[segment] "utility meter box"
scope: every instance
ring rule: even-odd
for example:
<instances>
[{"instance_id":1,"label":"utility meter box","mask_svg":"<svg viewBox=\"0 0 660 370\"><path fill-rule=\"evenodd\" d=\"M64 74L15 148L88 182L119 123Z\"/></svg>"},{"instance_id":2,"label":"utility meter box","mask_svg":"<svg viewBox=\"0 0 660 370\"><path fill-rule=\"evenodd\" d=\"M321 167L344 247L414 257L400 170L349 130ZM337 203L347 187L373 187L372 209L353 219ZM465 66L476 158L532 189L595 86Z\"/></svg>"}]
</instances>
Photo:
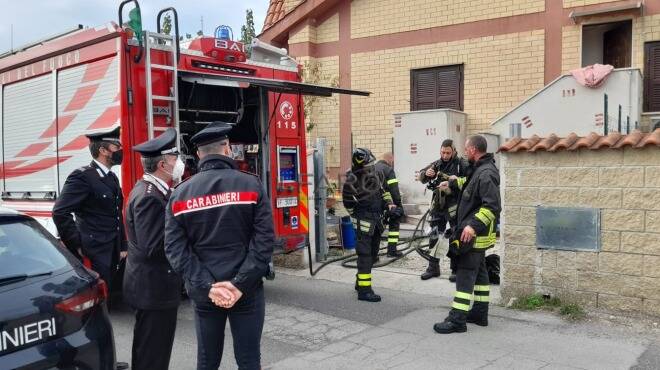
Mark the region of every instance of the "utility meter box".
<instances>
[{"instance_id":1,"label":"utility meter box","mask_svg":"<svg viewBox=\"0 0 660 370\"><path fill-rule=\"evenodd\" d=\"M438 109L399 113L394 113L394 128L393 132L395 171L399 180L399 186L405 203L420 204L428 204L431 196L425 191L426 187L417 180L418 173L424 167L440 158L441 144L446 139L452 139L459 154L463 154L463 148L467 135L467 115L462 112L450 109Z\"/></svg>"}]
</instances>

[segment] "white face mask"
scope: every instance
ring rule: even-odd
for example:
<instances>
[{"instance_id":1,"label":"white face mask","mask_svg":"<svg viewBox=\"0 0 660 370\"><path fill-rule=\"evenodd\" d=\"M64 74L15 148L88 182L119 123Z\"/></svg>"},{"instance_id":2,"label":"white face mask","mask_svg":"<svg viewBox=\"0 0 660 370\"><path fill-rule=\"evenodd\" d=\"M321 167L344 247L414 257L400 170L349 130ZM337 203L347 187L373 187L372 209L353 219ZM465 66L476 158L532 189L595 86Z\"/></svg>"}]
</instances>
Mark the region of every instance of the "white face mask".
<instances>
[{"instance_id":1,"label":"white face mask","mask_svg":"<svg viewBox=\"0 0 660 370\"><path fill-rule=\"evenodd\" d=\"M181 158L177 156L173 169L171 173L165 170L164 171L169 174L172 178L172 181L176 183L180 182L184 173L185 169L185 165Z\"/></svg>"},{"instance_id":2,"label":"white face mask","mask_svg":"<svg viewBox=\"0 0 660 370\"><path fill-rule=\"evenodd\" d=\"M184 173L185 169L185 165L181 158L177 157L172 173L173 181L178 182L180 182Z\"/></svg>"}]
</instances>

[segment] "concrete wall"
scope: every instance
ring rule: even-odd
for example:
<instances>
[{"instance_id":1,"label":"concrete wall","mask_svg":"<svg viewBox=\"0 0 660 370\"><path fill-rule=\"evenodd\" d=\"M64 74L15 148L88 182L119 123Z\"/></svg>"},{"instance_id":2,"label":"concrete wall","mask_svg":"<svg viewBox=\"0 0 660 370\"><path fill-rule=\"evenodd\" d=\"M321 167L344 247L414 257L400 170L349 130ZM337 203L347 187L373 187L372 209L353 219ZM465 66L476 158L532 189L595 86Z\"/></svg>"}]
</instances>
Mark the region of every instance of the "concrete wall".
<instances>
[{"instance_id":1,"label":"concrete wall","mask_svg":"<svg viewBox=\"0 0 660 370\"><path fill-rule=\"evenodd\" d=\"M609 149L572 152L506 153L502 155L502 187L503 195L502 241L504 245L502 294L505 299L527 293L536 292L552 294L578 301L589 306L610 310L640 312L660 316L660 218L660 148L653 148L616 150ZM535 246L536 206L580 207L601 209L601 230L602 250L598 252L540 250Z\"/></svg>"}]
</instances>

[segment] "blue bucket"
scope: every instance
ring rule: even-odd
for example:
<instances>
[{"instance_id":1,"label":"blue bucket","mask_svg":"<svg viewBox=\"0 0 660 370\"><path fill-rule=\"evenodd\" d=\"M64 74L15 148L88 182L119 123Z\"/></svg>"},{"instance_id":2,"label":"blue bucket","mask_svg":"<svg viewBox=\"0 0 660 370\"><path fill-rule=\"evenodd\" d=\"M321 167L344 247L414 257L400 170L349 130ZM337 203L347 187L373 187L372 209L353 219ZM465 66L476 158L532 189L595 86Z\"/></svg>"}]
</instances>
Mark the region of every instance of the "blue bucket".
<instances>
[{"instance_id":1,"label":"blue bucket","mask_svg":"<svg viewBox=\"0 0 660 370\"><path fill-rule=\"evenodd\" d=\"M350 217L346 216L341 219L342 239L344 249L348 249L350 250L355 249L356 243L356 235Z\"/></svg>"}]
</instances>

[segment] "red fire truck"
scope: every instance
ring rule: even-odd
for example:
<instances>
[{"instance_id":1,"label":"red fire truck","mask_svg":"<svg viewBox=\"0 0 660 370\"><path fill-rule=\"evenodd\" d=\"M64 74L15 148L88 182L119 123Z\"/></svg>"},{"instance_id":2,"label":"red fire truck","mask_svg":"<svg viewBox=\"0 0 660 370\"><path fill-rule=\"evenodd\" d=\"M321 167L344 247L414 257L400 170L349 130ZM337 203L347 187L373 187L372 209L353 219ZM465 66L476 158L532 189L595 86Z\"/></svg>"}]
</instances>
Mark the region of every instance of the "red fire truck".
<instances>
[{"instance_id":1,"label":"red fire truck","mask_svg":"<svg viewBox=\"0 0 660 370\"><path fill-rule=\"evenodd\" d=\"M212 121L225 121L235 125L230 135L236 157L242 169L259 175L272 201L275 230L283 249L289 250L305 246L308 233L308 203L305 129L302 105L304 95L330 96L334 93L365 95L369 93L301 83L300 67L285 51L255 40L251 46L251 58L246 58L244 45L231 39L224 28L216 29L216 37L198 37L181 47L176 9L162 9L156 18L157 32L142 31L138 1L126 0L119 5L119 24L113 23L93 28L79 28L0 56L0 122L2 162L0 184L2 192L2 205L34 216L55 234L51 218L52 206L66 178L73 170L91 162L86 134L120 126L125 159L121 167L113 169L121 180L125 198L142 174L140 159L130 148L159 134L171 126L179 132L179 144L189 169L195 169L196 159L188 139ZM161 33L161 16L171 13L174 36ZM123 7L132 3L127 24L123 22Z\"/></svg>"}]
</instances>

